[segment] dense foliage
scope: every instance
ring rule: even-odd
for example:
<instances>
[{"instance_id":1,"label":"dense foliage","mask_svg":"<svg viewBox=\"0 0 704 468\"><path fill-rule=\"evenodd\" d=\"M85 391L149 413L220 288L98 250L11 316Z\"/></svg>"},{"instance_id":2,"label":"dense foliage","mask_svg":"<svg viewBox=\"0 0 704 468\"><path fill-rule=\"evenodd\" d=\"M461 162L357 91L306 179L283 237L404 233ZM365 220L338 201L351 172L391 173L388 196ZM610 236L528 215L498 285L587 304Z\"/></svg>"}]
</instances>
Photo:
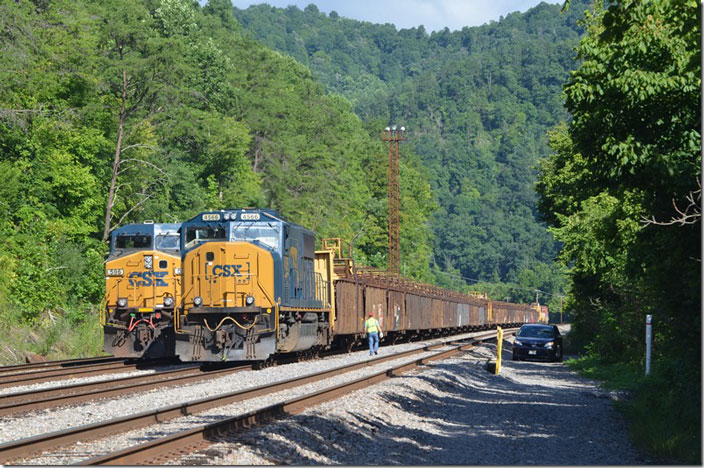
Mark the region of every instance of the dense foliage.
<instances>
[{"instance_id":1,"label":"dense foliage","mask_svg":"<svg viewBox=\"0 0 704 468\"><path fill-rule=\"evenodd\" d=\"M439 283L456 287L477 281L495 297L528 302L535 299L535 290L561 294L565 287L564 273L552 262L559 246L538 219L534 186L537 174L536 161L548 154L546 130L568 118L560 99L561 87L575 63L573 49L582 30L577 23L587 5L575 1L572 9L561 15L559 5L542 4L524 13L511 13L497 22L452 32L447 29L429 34L422 27L397 30L392 24L381 25L341 18L333 11L327 16L311 4L302 11L296 7L282 9L259 4L235 13L245 30L264 43L305 63L330 91L346 95L362 119L379 118L378 132L390 122L408 127L408 140L403 149L418 152L429 171L433 191L440 208L433 213L433 262ZM557 310L560 302L556 295L550 305Z\"/></svg>"},{"instance_id":2,"label":"dense foliage","mask_svg":"<svg viewBox=\"0 0 704 468\"><path fill-rule=\"evenodd\" d=\"M663 457L679 457L680 462L701 464L701 129L701 5L694 1L626 1L613 2L606 9L597 4L594 12L586 17L587 34L577 48L582 65L572 73L564 89L566 106L573 118L569 125L558 125L550 135L554 155L543 162L538 190L540 194L540 208L557 239L565 243L560 255L564 264L570 267L571 289L566 305L573 311L574 325L573 337L585 343L601 362L643 365L644 351L643 334L646 313L654 316L656 374L651 383L637 395L643 403L640 416L659 429L648 433L646 444Z\"/></svg>"},{"instance_id":3,"label":"dense foliage","mask_svg":"<svg viewBox=\"0 0 704 468\"><path fill-rule=\"evenodd\" d=\"M126 223L151 219L161 223L184 220L205 209L244 206L269 207L323 235L353 239L363 258L383 262L386 242L384 147L375 130L371 134L345 99L327 94L306 67L243 36L228 0L213 0L202 7L187 0L67 1L5 1L0 2L0 80L0 168L3 174L0 209L0 298L3 313L17 311L30 322L44 311L64 310L78 318L100 302L103 292L104 233ZM417 158L405 159L401 169L407 182L401 200L414 211L414 219L404 220L404 254L417 260L407 265L407 273L417 277L428 276L430 233L427 220L433 206L429 184ZM115 193L108 210L109 191Z\"/></svg>"}]
</instances>

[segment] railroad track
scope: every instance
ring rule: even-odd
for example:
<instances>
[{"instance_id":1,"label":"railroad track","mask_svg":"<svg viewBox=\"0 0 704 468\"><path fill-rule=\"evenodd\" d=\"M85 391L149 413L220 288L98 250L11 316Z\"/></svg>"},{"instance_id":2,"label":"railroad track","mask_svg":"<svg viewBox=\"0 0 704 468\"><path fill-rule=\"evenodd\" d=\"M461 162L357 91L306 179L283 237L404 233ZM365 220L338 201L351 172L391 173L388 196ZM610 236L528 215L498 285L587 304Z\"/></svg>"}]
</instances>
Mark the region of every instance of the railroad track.
<instances>
[{"instance_id":1,"label":"railroad track","mask_svg":"<svg viewBox=\"0 0 704 468\"><path fill-rule=\"evenodd\" d=\"M115 373L119 373L171 362L171 359L160 359L140 361L120 358L110 358L97 362L76 363L57 365L39 369L30 368L17 372L0 375L0 389L4 388L34 384L57 380L63 380Z\"/></svg>"},{"instance_id":2,"label":"railroad track","mask_svg":"<svg viewBox=\"0 0 704 468\"><path fill-rule=\"evenodd\" d=\"M10 372L20 372L26 370L57 368L62 368L79 365L112 361L124 361L124 358L117 358L113 356L105 356L101 357L81 358L78 359L51 361L4 366L0 366L0 375Z\"/></svg>"},{"instance_id":3,"label":"railroad track","mask_svg":"<svg viewBox=\"0 0 704 468\"><path fill-rule=\"evenodd\" d=\"M8 463L21 457L71 445L79 441L94 440L110 434L129 431L164 421L204 412L209 409L222 406L315 382L384 362L434 350L446 346L454 340L372 359L365 361L275 383L215 396L97 423L33 437L0 445L0 463ZM295 414L310 406L402 373L431 361L445 358L468 349L478 342L497 338L494 332L474 337L469 343L452 345L451 349L347 383L318 392L308 396L287 401L250 413L192 429L121 451L86 460L81 464L138 464L168 459L186 448L201 447L214 434L232 431L276 418L285 414Z\"/></svg>"},{"instance_id":4,"label":"railroad track","mask_svg":"<svg viewBox=\"0 0 704 468\"><path fill-rule=\"evenodd\" d=\"M219 377L239 371L251 369L252 365L245 365L210 371L202 369L200 365L196 364L185 368L102 381L55 387L47 389L0 395L0 416L4 416L41 409L57 407L89 401L101 398L116 397L133 393L171 385L181 385Z\"/></svg>"}]
</instances>

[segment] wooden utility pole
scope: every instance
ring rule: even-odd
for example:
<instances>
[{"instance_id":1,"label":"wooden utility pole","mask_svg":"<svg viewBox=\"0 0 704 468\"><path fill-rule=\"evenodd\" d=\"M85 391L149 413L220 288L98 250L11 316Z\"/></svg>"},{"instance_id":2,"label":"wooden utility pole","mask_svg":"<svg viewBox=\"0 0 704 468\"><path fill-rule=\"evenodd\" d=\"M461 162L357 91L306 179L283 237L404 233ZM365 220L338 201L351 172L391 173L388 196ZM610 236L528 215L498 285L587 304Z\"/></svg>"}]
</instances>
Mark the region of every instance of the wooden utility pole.
<instances>
[{"instance_id":1,"label":"wooden utility pole","mask_svg":"<svg viewBox=\"0 0 704 468\"><path fill-rule=\"evenodd\" d=\"M391 127L386 127L382 135L382 139L389 142L389 251L389 271L396 274L400 274L400 197L399 164L399 142L405 140L405 127L401 127L398 131L396 124Z\"/></svg>"}]
</instances>

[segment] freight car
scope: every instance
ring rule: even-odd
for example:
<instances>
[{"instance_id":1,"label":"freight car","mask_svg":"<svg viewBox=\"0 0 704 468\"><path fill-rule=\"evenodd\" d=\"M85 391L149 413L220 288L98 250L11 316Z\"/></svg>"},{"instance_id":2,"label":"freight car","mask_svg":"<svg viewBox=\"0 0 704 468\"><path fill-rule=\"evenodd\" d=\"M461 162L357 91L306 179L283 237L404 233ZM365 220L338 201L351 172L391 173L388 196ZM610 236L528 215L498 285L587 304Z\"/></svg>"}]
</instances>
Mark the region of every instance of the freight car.
<instances>
[{"instance_id":1,"label":"freight car","mask_svg":"<svg viewBox=\"0 0 704 468\"><path fill-rule=\"evenodd\" d=\"M278 353L310 353L336 345L349 349L362 340L364 316L375 310L386 333L384 340L395 341L504 326L518 325L533 320L535 312L527 306L492 301L398 278L378 271L356 267L350 256L342 257L342 240L324 240L322 251L314 252L314 232L285 220L272 210L229 210L203 213L181 224L181 242L183 273L183 307L176 310L176 353L182 361L244 360L263 361Z\"/></svg>"},{"instance_id":2,"label":"freight car","mask_svg":"<svg viewBox=\"0 0 704 468\"><path fill-rule=\"evenodd\" d=\"M158 224L146 222L142 224L130 224L113 231L110 240L110 253L105 265L106 291L101 310L101 322L104 332L104 351L119 357L165 357L174 355L174 311L181 298L181 265L179 224Z\"/></svg>"}]
</instances>

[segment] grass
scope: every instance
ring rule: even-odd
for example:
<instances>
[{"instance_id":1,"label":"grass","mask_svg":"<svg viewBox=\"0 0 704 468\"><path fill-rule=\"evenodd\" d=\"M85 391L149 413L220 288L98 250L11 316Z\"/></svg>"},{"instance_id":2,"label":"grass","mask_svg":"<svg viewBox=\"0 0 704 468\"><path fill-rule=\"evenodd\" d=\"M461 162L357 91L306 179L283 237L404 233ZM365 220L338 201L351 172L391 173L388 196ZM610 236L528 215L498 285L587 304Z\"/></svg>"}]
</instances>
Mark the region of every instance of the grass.
<instances>
[{"instance_id":1,"label":"grass","mask_svg":"<svg viewBox=\"0 0 704 468\"><path fill-rule=\"evenodd\" d=\"M628 420L630 433L634 444L660 464L702 465L701 436L701 394L700 377L695 373L689 374L673 367L677 366L672 359L662 358L653 364L651 373L647 378L641 365L617 363L602 363L597 355L588 355L583 357L567 361L566 364L583 376L600 381L605 388L625 390L630 392L631 397L614 405Z\"/></svg>"},{"instance_id":2,"label":"grass","mask_svg":"<svg viewBox=\"0 0 704 468\"><path fill-rule=\"evenodd\" d=\"M44 314L38 319L32 322L26 322L19 320L16 316L3 309L0 313L0 333L3 338L0 342L0 365L25 364L25 356L29 353L37 354L48 360L55 360L106 355L103 351L103 333L99 323L97 313L90 313L78 320L59 315Z\"/></svg>"}]
</instances>

